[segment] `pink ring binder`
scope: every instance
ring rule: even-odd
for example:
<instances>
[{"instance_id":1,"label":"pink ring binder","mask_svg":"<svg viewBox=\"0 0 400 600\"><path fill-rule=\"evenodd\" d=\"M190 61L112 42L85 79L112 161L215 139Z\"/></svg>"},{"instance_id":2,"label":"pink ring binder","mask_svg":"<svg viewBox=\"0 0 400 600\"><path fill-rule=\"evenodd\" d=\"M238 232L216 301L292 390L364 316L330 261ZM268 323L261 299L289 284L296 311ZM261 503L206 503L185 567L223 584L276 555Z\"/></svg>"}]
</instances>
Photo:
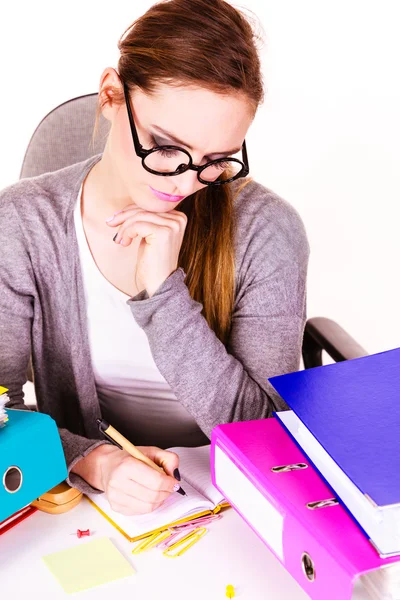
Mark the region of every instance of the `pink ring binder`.
<instances>
[{"instance_id":1,"label":"pink ring binder","mask_svg":"<svg viewBox=\"0 0 400 600\"><path fill-rule=\"evenodd\" d=\"M356 578L371 571L397 562L399 557L381 558L342 505L337 503L317 510L311 510L306 506L314 499L331 499L331 491L311 465L306 469L284 471L278 474L270 470L277 465L291 465L306 462L306 458L284 429L274 417L262 420L230 423L216 426L212 433L211 458L212 479L214 484L249 525L270 549L313 600L350 600ZM247 501L252 493L251 512L243 497L246 493Z\"/></svg>"}]
</instances>

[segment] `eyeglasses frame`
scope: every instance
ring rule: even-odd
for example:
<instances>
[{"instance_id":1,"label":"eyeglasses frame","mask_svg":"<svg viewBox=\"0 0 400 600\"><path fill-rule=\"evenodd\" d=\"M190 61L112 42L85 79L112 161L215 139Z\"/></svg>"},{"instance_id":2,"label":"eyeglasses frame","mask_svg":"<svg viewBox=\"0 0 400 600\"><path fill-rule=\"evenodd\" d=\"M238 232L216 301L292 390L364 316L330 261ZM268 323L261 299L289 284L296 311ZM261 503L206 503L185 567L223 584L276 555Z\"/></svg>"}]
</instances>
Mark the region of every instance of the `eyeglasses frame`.
<instances>
[{"instance_id":1,"label":"eyeglasses frame","mask_svg":"<svg viewBox=\"0 0 400 600\"><path fill-rule=\"evenodd\" d=\"M139 140L137 131L132 112L128 87L124 81L123 86L125 99L131 131L136 155L142 159L142 166L150 173L161 176L175 176L190 170L197 171L197 177L200 183L210 185L220 185L228 183L239 178L246 177L249 173L249 168L246 144L244 139L242 146L242 154L243 162L233 157L226 157L222 159L215 159L201 166L194 165L190 154L184 149L178 146L168 145L157 146L148 150L144 149ZM177 150L186 154L189 159L189 165L180 165L176 171L172 173L163 173L155 171L146 165L144 161L147 156L152 153L160 150ZM237 162L243 165L241 170L233 177L224 181L214 181L208 182L200 178L200 173L211 165L228 159L231 161Z\"/></svg>"}]
</instances>

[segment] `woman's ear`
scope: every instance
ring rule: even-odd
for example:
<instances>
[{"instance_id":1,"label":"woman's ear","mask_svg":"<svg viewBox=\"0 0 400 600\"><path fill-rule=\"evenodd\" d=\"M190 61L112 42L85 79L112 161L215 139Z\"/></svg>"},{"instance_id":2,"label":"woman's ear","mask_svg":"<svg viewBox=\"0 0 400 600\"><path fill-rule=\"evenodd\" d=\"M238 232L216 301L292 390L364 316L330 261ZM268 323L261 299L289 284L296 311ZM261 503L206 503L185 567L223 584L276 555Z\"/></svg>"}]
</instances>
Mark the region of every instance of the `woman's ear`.
<instances>
[{"instance_id":1,"label":"woman's ear","mask_svg":"<svg viewBox=\"0 0 400 600\"><path fill-rule=\"evenodd\" d=\"M105 118L111 122L114 118L115 112L119 107L113 102L113 98L116 93L123 93L122 84L118 74L114 68L108 67L103 72L100 79L99 89L100 103L102 107L102 113Z\"/></svg>"}]
</instances>

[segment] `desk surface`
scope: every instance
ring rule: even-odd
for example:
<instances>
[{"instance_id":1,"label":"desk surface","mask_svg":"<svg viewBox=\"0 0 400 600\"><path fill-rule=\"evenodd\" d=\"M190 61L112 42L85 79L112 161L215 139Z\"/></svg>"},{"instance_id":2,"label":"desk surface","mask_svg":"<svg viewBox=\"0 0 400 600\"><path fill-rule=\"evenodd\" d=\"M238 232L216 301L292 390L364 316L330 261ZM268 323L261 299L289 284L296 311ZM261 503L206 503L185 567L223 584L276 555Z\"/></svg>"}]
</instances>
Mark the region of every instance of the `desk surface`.
<instances>
[{"instance_id":1,"label":"desk surface","mask_svg":"<svg viewBox=\"0 0 400 600\"><path fill-rule=\"evenodd\" d=\"M185 554L175 559L164 557L159 549L154 549L139 555L131 555L134 544L130 543L103 518L84 498L79 505L67 513L59 515L50 515L39 511L0 537L0 592L2 598L35 598L56 600L68 598L41 559L44 555L87 542L95 537L108 536L137 571L133 576L69 596L86 600L110 600L110 595L119 600L178 600L226 600L225 591L227 583L235 586L237 600L310 600L308 596L285 570L275 557L233 509L225 510L223 518L209 525L207 534ZM93 537L78 538L73 534L78 529L91 529ZM365 600L363 593L356 590L353 600Z\"/></svg>"}]
</instances>

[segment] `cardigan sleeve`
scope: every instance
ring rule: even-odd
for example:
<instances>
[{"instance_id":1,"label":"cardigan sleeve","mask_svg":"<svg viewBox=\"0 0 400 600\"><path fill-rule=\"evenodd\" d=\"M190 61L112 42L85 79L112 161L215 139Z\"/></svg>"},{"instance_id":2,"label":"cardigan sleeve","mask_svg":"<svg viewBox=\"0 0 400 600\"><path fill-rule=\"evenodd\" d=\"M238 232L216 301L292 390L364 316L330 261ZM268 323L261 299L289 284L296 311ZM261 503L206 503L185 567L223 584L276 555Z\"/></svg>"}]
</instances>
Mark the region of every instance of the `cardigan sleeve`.
<instances>
[{"instance_id":1,"label":"cardigan sleeve","mask_svg":"<svg viewBox=\"0 0 400 600\"><path fill-rule=\"evenodd\" d=\"M277 224L261 221L241 244L242 251L237 253L237 276L236 297L229 340L225 347L210 328L202 313L202 305L191 298L185 282L185 272L180 267L166 279L150 299L144 291L127 301L138 324L146 333L155 363L179 401L193 416L204 433L210 438L213 427L221 423L270 417L273 411L288 409L286 405L268 382L269 377L299 369L306 314L306 277L309 249L305 231L297 213L292 212Z\"/></svg>"},{"instance_id":2,"label":"cardigan sleeve","mask_svg":"<svg viewBox=\"0 0 400 600\"><path fill-rule=\"evenodd\" d=\"M5 407L23 410L30 410L24 403L23 386L26 382L29 359L31 354L31 336L36 290L33 271L26 245L18 220L18 215L12 203L0 203L0 347L0 384L8 389L9 401ZM80 477L70 472L75 463L99 445L108 441L89 439L58 427L69 474L67 482L81 491L94 493L99 492Z\"/></svg>"}]
</instances>

